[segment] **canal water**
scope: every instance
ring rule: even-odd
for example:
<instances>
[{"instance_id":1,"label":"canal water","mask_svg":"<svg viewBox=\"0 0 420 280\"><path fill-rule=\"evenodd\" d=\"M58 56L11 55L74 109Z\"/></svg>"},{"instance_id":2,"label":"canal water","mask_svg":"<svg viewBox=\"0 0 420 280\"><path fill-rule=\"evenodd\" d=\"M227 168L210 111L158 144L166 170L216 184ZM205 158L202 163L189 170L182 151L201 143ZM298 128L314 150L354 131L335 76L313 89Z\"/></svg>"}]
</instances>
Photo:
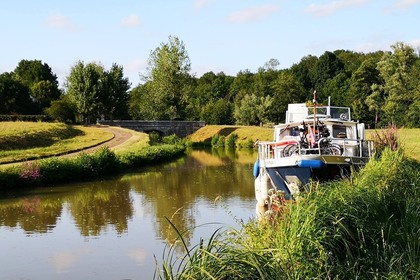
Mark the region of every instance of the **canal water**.
<instances>
[{"instance_id":1,"label":"canal water","mask_svg":"<svg viewBox=\"0 0 420 280\"><path fill-rule=\"evenodd\" d=\"M175 225L178 231L184 232L183 237L189 247L198 244L200 238L208 238L218 229L240 228L241 224L255 218L255 203L252 170L255 155L248 151L194 150L184 157L166 164L131 171L120 176L96 181L39 188L32 190L2 194L0 198L0 279L114 279L152 279L156 266L156 261L161 262L166 248L174 243L177 237L176 231L170 225L169 220Z\"/></svg>"}]
</instances>

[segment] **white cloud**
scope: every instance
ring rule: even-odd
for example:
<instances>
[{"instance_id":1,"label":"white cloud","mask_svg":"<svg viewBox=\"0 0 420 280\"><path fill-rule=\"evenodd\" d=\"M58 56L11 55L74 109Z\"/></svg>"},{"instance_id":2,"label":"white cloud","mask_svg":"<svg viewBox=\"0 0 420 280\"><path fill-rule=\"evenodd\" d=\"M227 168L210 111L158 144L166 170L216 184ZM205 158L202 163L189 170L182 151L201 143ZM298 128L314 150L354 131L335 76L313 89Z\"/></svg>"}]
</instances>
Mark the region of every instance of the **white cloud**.
<instances>
[{"instance_id":1,"label":"white cloud","mask_svg":"<svg viewBox=\"0 0 420 280\"><path fill-rule=\"evenodd\" d=\"M68 18L62 14L58 13L53 13L48 16L46 20L46 23L48 27L63 29L65 29L71 31L78 31L81 29Z\"/></svg>"},{"instance_id":2,"label":"white cloud","mask_svg":"<svg viewBox=\"0 0 420 280\"><path fill-rule=\"evenodd\" d=\"M420 0L398 0L388 9L391 10L395 9L402 10L406 10L412 6L419 4L420 4Z\"/></svg>"},{"instance_id":3,"label":"white cloud","mask_svg":"<svg viewBox=\"0 0 420 280\"><path fill-rule=\"evenodd\" d=\"M265 19L269 17L273 14L277 12L279 8L277 6L273 5L260 5L262 6L257 6L241 10L234 13L228 16L228 21L233 23L242 22L251 22L260 21Z\"/></svg>"},{"instance_id":4,"label":"white cloud","mask_svg":"<svg viewBox=\"0 0 420 280\"><path fill-rule=\"evenodd\" d=\"M341 10L355 6L359 5L363 5L371 0L335 0L337 1L332 1L326 4L313 4L309 6L305 9L305 12L312 14L316 16L324 16L329 15Z\"/></svg>"},{"instance_id":5,"label":"white cloud","mask_svg":"<svg viewBox=\"0 0 420 280\"><path fill-rule=\"evenodd\" d=\"M194 0L194 4L193 2L194 8L199 9L209 4L212 0Z\"/></svg>"},{"instance_id":6,"label":"white cloud","mask_svg":"<svg viewBox=\"0 0 420 280\"><path fill-rule=\"evenodd\" d=\"M128 16L121 21L121 26L126 27L136 27L141 26L141 22L139 17L137 16L138 15L132 14Z\"/></svg>"},{"instance_id":7,"label":"white cloud","mask_svg":"<svg viewBox=\"0 0 420 280\"><path fill-rule=\"evenodd\" d=\"M148 255L146 251L142 250L133 250L127 253L128 256L133 259L140 264L143 263L147 256Z\"/></svg>"},{"instance_id":8,"label":"white cloud","mask_svg":"<svg viewBox=\"0 0 420 280\"><path fill-rule=\"evenodd\" d=\"M416 49L419 48L420 50L420 39L415 39L417 40L413 40L408 43L412 46L412 47Z\"/></svg>"}]
</instances>

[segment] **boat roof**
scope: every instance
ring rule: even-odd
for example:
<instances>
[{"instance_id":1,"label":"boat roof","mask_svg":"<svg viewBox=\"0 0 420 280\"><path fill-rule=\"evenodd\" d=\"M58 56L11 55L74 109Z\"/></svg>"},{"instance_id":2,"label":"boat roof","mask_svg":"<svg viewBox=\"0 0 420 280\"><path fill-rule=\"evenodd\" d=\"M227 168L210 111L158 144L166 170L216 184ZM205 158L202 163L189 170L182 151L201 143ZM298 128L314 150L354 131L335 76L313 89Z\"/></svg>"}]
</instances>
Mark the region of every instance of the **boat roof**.
<instances>
[{"instance_id":1,"label":"boat roof","mask_svg":"<svg viewBox=\"0 0 420 280\"><path fill-rule=\"evenodd\" d=\"M327 106L322 105L316 106L308 106L304 103L294 103L292 104L288 104L288 109L286 112L286 124L296 123L296 122L300 123L304 121L306 122L314 119L315 118L318 120L327 121L327 120L331 121L352 122L351 118L350 109L349 107Z\"/></svg>"}]
</instances>

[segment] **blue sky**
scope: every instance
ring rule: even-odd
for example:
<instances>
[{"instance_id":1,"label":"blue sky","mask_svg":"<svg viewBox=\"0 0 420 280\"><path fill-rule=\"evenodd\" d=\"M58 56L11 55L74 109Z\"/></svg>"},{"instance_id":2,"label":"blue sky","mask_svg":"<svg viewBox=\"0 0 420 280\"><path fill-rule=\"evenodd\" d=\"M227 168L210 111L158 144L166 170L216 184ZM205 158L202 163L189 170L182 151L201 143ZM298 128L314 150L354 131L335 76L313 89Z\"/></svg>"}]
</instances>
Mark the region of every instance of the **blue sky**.
<instances>
[{"instance_id":1,"label":"blue sky","mask_svg":"<svg viewBox=\"0 0 420 280\"><path fill-rule=\"evenodd\" d=\"M326 51L341 49L363 52L390 50L390 46L398 42L403 42L416 48L420 48L420 0L240 0L70 0L16 0L2 2L0 10L1 57L0 62L0 73L12 71L22 59L36 59L48 64L58 77L61 87L72 66L78 61L102 63L107 70L114 62L123 66L125 75L134 86L141 82L139 74L145 72L150 52L167 42L170 35L176 36L183 41L191 61L192 73L199 77L208 71L223 72L229 75L235 75L242 70L256 71L273 57L280 62L279 69L288 68L307 55L320 55Z\"/></svg>"}]
</instances>

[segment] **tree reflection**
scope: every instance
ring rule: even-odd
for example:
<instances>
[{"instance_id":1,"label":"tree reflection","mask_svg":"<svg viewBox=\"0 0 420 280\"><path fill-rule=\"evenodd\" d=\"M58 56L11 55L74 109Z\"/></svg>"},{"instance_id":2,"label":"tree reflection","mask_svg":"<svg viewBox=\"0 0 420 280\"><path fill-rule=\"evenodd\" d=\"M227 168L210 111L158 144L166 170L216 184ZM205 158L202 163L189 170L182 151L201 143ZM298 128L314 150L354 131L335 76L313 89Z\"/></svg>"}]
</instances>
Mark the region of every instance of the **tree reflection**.
<instances>
[{"instance_id":1,"label":"tree reflection","mask_svg":"<svg viewBox=\"0 0 420 280\"><path fill-rule=\"evenodd\" d=\"M121 234L127 231L128 220L133 216L133 212L132 201L130 197L130 189L127 184L119 181L110 181L106 182L95 183L77 192L68 199L69 209L75 221L75 223L83 236L96 236L100 235L101 231L110 225L113 225L117 233Z\"/></svg>"},{"instance_id":2,"label":"tree reflection","mask_svg":"<svg viewBox=\"0 0 420 280\"><path fill-rule=\"evenodd\" d=\"M212 151L193 151L190 156L167 165L151 168L149 172L143 172L139 175L131 176L125 176L124 179L130 182L134 190L143 196L152 204L151 208L157 218L156 229L156 235L173 243L178 237L176 232L164 217L168 218L175 226L179 232L184 233L183 237L188 247L191 236L191 229L195 227L195 218L194 207L200 207L200 203L213 204L217 197L228 198L234 195L248 198L254 195L252 175L252 164L254 159L253 155L248 159L249 169L245 169L234 162L239 156L233 152L226 153L221 150Z\"/></svg>"},{"instance_id":3,"label":"tree reflection","mask_svg":"<svg viewBox=\"0 0 420 280\"><path fill-rule=\"evenodd\" d=\"M25 232L34 233L46 233L55 226L57 221L61 215L62 209L62 201L54 199L49 199L38 196L31 197L26 197L10 201L7 203L0 204L0 225L4 226L13 227L20 226Z\"/></svg>"}]
</instances>

